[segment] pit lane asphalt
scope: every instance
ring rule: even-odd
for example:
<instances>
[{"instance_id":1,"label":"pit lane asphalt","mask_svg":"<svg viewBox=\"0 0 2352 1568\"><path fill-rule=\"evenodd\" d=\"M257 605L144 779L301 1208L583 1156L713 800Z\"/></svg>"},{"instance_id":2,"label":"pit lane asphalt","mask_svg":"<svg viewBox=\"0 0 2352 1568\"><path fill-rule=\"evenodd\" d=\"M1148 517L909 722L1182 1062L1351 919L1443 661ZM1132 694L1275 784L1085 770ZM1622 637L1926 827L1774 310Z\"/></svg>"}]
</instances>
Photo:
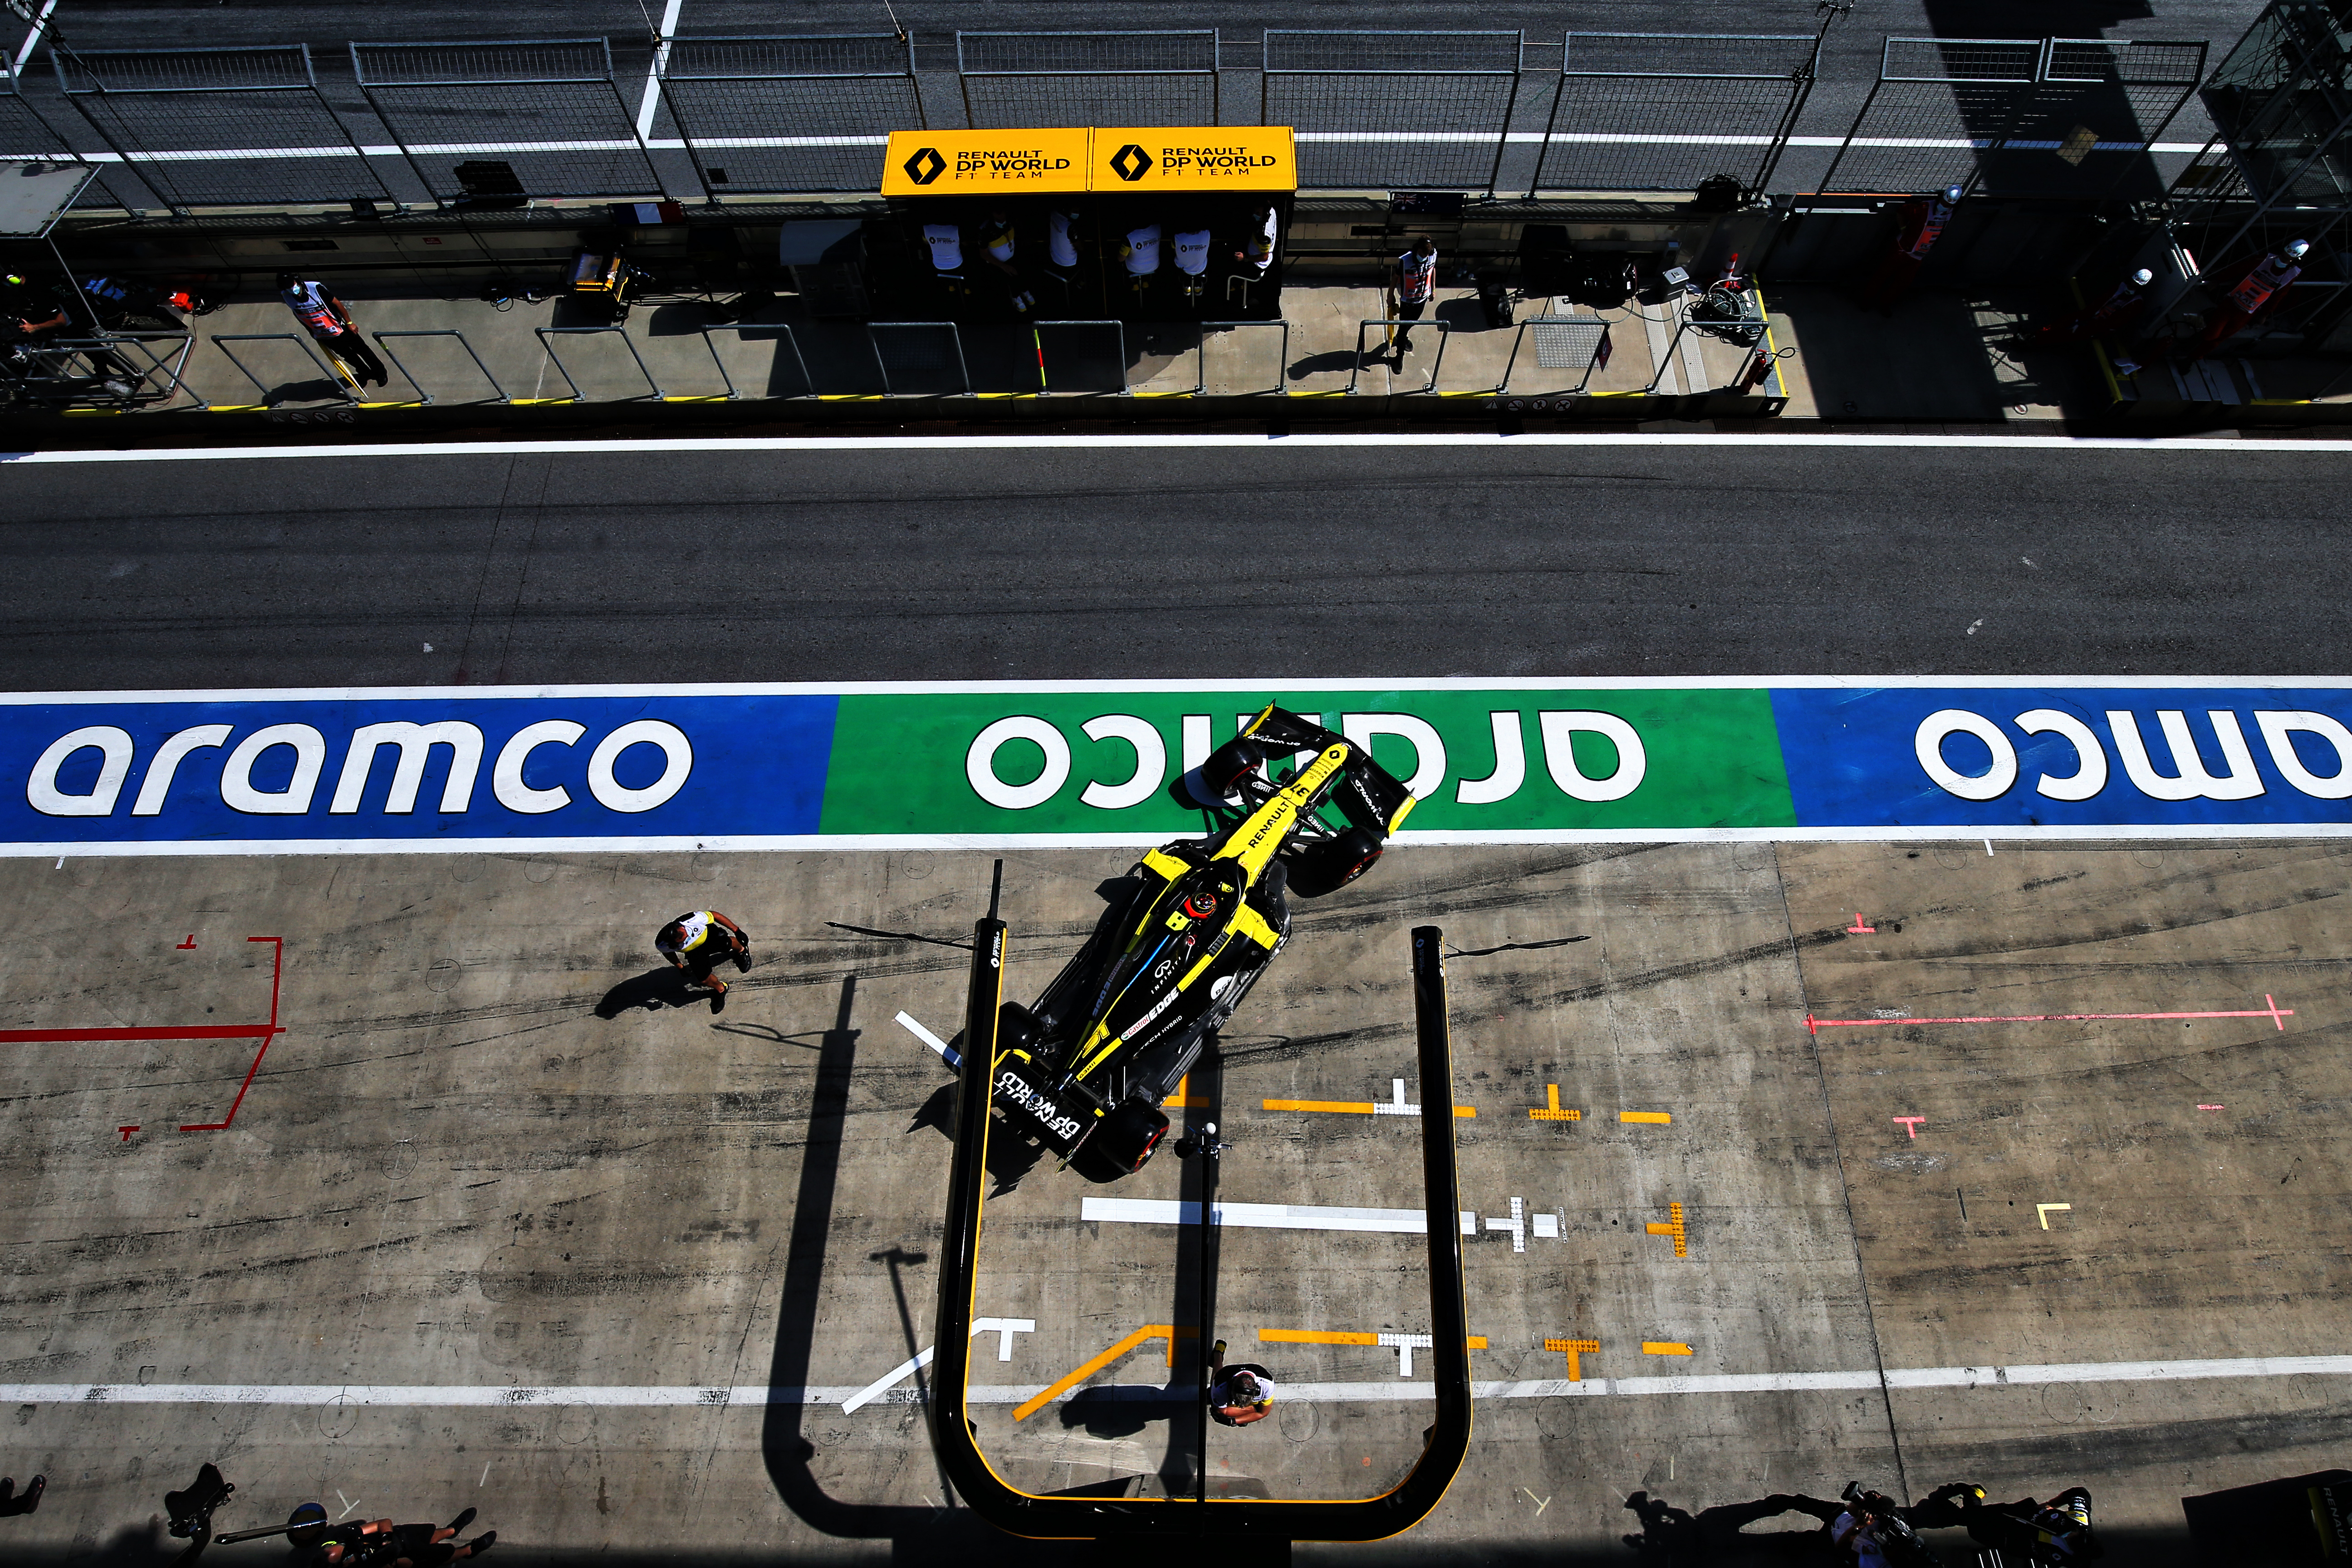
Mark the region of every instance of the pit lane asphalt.
<instances>
[{"instance_id":1,"label":"pit lane asphalt","mask_svg":"<svg viewBox=\"0 0 2352 1568\"><path fill-rule=\"evenodd\" d=\"M568 682L1238 677L1270 668L1300 677L1748 674L2320 674L2345 669L2344 454L2321 452L1889 447L1295 447L612 452L584 450L11 466L0 470L0 683L14 690Z\"/></svg>"}]
</instances>

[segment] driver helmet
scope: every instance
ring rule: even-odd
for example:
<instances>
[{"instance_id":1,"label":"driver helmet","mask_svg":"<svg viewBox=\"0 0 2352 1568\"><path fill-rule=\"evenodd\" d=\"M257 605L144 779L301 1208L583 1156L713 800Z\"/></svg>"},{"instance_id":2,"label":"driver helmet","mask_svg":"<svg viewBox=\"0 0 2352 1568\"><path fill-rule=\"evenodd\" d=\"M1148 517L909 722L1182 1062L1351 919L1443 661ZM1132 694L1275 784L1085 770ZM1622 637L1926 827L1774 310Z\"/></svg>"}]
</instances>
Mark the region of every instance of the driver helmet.
<instances>
[{"instance_id":1,"label":"driver helmet","mask_svg":"<svg viewBox=\"0 0 2352 1568\"><path fill-rule=\"evenodd\" d=\"M1942 200L1948 205L1956 205L1963 196L1963 188L1958 183L1947 186L1942 194Z\"/></svg>"},{"instance_id":2,"label":"driver helmet","mask_svg":"<svg viewBox=\"0 0 2352 1568\"><path fill-rule=\"evenodd\" d=\"M2291 261L2298 261L2309 249L2309 242L2302 239L2297 239L2289 243L2284 249L2284 257Z\"/></svg>"},{"instance_id":3,"label":"driver helmet","mask_svg":"<svg viewBox=\"0 0 2352 1568\"><path fill-rule=\"evenodd\" d=\"M2153 282L2153 271L2147 268L2139 268L2131 276L2131 281L2137 287L2145 288Z\"/></svg>"}]
</instances>

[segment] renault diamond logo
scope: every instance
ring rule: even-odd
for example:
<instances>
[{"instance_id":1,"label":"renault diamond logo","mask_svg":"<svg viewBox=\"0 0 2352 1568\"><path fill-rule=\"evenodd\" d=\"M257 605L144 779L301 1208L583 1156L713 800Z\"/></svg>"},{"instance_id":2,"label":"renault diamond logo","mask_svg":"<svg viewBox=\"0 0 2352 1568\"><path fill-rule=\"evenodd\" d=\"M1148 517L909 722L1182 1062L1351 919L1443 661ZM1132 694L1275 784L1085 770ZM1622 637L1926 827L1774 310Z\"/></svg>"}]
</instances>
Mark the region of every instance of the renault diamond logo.
<instances>
[{"instance_id":1,"label":"renault diamond logo","mask_svg":"<svg viewBox=\"0 0 2352 1568\"><path fill-rule=\"evenodd\" d=\"M1139 180L1155 166L1155 160L1140 144L1129 143L1121 148L1110 161L1110 165L1124 182L1133 183Z\"/></svg>"},{"instance_id":2,"label":"renault diamond logo","mask_svg":"<svg viewBox=\"0 0 2352 1568\"><path fill-rule=\"evenodd\" d=\"M919 150L908 159L902 166L912 183L919 186L927 186L934 182L946 167L945 161L937 150L927 146Z\"/></svg>"}]
</instances>

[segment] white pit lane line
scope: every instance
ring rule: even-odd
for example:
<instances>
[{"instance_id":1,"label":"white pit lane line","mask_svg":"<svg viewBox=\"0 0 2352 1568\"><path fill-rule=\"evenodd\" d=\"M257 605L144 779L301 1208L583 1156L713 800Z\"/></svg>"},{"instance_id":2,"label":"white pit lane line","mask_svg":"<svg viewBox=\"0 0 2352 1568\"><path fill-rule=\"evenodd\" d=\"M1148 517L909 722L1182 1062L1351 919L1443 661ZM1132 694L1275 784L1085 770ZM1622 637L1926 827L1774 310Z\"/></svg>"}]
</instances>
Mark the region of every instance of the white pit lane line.
<instances>
[{"instance_id":1,"label":"white pit lane line","mask_svg":"<svg viewBox=\"0 0 2352 1568\"><path fill-rule=\"evenodd\" d=\"M1543 433L1429 432L1370 435L1325 432L1276 435L1202 434L1009 435L982 434L931 437L683 437L436 443L397 443L152 449L0 451L0 464L72 464L288 459L502 456L757 453L773 456L824 452L929 452L1239 448L1528 447L1916 448L2004 449L2096 453L2231 453L2247 456L2352 454L2352 438L2147 437L1780 433Z\"/></svg>"},{"instance_id":2,"label":"white pit lane line","mask_svg":"<svg viewBox=\"0 0 2352 1568\"><path fill-rule=\"evenodd\" d=\"M582 1407L630 1409L843 1404L864 1395L876 1404L912 1403L912 1388L871 1394L873 1385L799 1387L660 1385L603 1386L0 1384L0 1402L23 1405L354 1405L395 1408ZM1794 1372L1641 1377L1473 1382L1473 1394L1479 1399L1680 1395L1944 1389L1973 1390L2060 1384L2239 1381L2317 1376L2352 1376L2352 1354L1888 1369L1884 1375L1871 1371ZM1284 1399L1329 1403L1422 1401L1433 1397L1433 1384L1391 1383L1283 1383ZM971 1385L967 1397L976 1405L1018 1405L1034 1397L1046 1384ZM1142 1390L1115 1397L1166 1398L1159 1390Z\"/></svg>"}]
</instances>

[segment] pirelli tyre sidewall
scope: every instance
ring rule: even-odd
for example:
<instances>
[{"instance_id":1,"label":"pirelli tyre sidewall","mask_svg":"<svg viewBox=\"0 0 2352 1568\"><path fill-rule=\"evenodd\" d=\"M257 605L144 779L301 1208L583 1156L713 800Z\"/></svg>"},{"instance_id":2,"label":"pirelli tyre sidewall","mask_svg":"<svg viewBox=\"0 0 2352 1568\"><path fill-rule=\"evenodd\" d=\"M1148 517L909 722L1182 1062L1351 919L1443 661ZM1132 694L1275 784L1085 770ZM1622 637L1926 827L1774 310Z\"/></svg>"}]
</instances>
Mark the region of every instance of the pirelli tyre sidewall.
<instances>
[{"instance_id":1,"label":"pirelli tyre sidewall","mask_svg":"<svg viewBox=\"0 0 2352 1568\"><path fill-rule=\"evenodd\" d=\"M1288 863L1287 893L1306 898L1316 898L1330 893L1361 877L1384 852L1380 837L1361 827L1352 827L1328 839L1298 848L1285 857Z\"/></svg>"}]
</instances>

